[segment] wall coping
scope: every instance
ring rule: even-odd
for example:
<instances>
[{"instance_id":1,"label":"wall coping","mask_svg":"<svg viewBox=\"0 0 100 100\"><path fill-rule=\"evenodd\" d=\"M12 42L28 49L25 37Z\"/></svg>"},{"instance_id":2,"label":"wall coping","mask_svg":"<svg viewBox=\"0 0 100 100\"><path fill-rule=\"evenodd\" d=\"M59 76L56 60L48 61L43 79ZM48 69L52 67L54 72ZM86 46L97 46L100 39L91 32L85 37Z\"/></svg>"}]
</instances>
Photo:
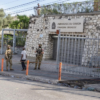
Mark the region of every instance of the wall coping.
<instances>
[{"instance_id":1,"label":"wall coping","mask_svg":"<svg viewBox=\"0 0 100 100\"><path fill-rule=\"evenodd\" d=\"M96 15L100 15L100 11L96 12L88 13L82 13L70 14L61 14L49 15L44 15L44 17L49 17L62 16L75 16L88 15L92 15L92 16ZM40 16L32 16L35 17L42 17Z\"/></svg>"}]
</instances>

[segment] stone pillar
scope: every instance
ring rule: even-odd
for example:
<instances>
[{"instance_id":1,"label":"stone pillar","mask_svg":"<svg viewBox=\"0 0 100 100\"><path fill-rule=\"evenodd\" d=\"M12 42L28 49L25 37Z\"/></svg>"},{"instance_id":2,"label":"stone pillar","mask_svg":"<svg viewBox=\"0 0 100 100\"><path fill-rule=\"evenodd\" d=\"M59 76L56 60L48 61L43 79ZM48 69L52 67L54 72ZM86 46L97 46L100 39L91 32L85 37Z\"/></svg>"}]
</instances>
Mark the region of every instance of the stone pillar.
<instances>
[{"instance_id":1,"label":"stone pillar","mask_svg":"<svg viewBox=\"0 0 100 100\"><path fill-rule=\"evenodd\" d=\"M53 47L53 41L50 35L49 36L50 31L49 33L49 26L50 28L49 23L50 19L48 17L46 18L42 17L36 18L38 17L32 17L30 20L29 28L28 30L28 34L26 40L26 47L27 55L34 58L36 57L36 53L35 52L37 47L38 49L38 44L42 44L42 49L44 49L44 52L43 59L52 59Z\"/></svg>"}]
</instances>

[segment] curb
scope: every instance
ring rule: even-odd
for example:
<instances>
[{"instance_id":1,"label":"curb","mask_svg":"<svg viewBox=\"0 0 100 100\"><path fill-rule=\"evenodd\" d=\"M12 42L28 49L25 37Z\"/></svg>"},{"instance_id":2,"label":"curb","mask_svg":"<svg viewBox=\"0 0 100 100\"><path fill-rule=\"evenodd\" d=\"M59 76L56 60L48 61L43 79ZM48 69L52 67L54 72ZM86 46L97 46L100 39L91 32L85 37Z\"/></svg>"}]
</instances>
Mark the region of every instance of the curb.
<instances>
[{"instance_id":1,"label":"curb","mask_svg":"<svg viewBox=\"0 0 100 100\"><path fill-rule=\"evenodd\" d=\"M94 87L91 83L90 85L86 85L83 87L87 90L91 91L95 91L100 92L100 88L96 87Z\"/></svg>"},{"instance_id":2,"label":"curb","mask_svg":"<svg viewBox=\"0 0 100 100\"><path fill-rule=\"evenodd\" d=\"M59 81L57 80L50 79L44 78L38 76L34 76L28 75L28 76L20 74L16 74L5 72L0 72L0 75L14 78L22 78L28 80L41 82L50 84L57 85Z\"/></svg>"},{"instance_id":3,"label":"curb","mask_svg":"<svg viewBox=\"0 0 100 100\"><path fill-rule=\"evenodd\" d=\"M78 86L74 86L66 84L62 84L58 82L60 81L57 80L49 79L37 76L33 76L29 75L28 76L20 74L16 74L7 72L0 72L0 75L8 77L16 78L20 78L33 81L41 82L54 85L62 86L66 86L67 87L79 89L85 90L88 91L86 90L91 91L93 91L100 92L100 89L87 85L84 85L83 88L81 88Z\"/></svg>"}]
</instances>

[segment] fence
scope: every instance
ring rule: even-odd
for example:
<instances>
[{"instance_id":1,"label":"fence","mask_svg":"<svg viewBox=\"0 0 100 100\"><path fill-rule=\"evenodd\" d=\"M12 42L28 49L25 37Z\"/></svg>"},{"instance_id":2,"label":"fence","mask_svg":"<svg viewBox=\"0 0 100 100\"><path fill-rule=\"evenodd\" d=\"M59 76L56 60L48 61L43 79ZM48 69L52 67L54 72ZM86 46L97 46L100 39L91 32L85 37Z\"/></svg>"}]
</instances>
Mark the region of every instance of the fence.
<instances>
[{"instance_id":1,"label":"fence","mask_svg":"<svg viewBox=\"0 0 100 100\"><path fill-rule=\"evenodd\" d=\"M1 46L1 47L0 51L1 49L1 54L5 53L6 48L7 50L7 45L11 45L12 47L13 54L14 53L20 54L22 50L22 49L25 45L26 37L26 33L23 32L27 32L27 29L3 29L2 32ZM4 32L5 31L13 31L13 34L12 35L11 34L8 34L7 36L3 36L5 35ZM11 35L11 36L9 38L9 35ZM17 32L16 33L16 31L17 31Z\"/></svg>"},{"instance_id":2,"label":"fence","mask_svg":"<svg viewBox=\"0 0 100 100\"><path fill-rule=\"evenodd\" d=\"M62 70L73 74L76 73L74 74L79 74L91 76L96 77L100 77L100 39L82 37L71 37L71 36L69 37L64 35L60 36L59 34L58 41L58 46L57 51L58 49L57 59L57 63L62 62ZM57 67L58 69L58 66Z\"/></svg>"}]
</instances>

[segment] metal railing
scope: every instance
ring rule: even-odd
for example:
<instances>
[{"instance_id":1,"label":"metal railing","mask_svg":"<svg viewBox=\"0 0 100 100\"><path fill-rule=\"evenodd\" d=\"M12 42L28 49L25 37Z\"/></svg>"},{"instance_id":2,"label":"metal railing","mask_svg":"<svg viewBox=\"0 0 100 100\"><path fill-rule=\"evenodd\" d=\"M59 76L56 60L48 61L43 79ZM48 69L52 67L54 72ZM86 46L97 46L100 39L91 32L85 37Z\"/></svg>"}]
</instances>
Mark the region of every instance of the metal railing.
<instances>
[{"instance_id":1,"label":"metal railing","mask_svg":"<svg viewBox=\"0 0 100 100\"><path fill-rule=\"evenodd\" d=\"M100 77L100 39L98 38L94 38L78 37L73 37L69 36L69 38L67 35L61 36L59 34L58 39L58 46L57 51L58 49L57 53L58 51L57 58L57 63L62 62L62 70L65 71L66 71L73 74L76 73L74 74L79 74L91 76L96 77Z\"/></svg>"}]
</instances>

